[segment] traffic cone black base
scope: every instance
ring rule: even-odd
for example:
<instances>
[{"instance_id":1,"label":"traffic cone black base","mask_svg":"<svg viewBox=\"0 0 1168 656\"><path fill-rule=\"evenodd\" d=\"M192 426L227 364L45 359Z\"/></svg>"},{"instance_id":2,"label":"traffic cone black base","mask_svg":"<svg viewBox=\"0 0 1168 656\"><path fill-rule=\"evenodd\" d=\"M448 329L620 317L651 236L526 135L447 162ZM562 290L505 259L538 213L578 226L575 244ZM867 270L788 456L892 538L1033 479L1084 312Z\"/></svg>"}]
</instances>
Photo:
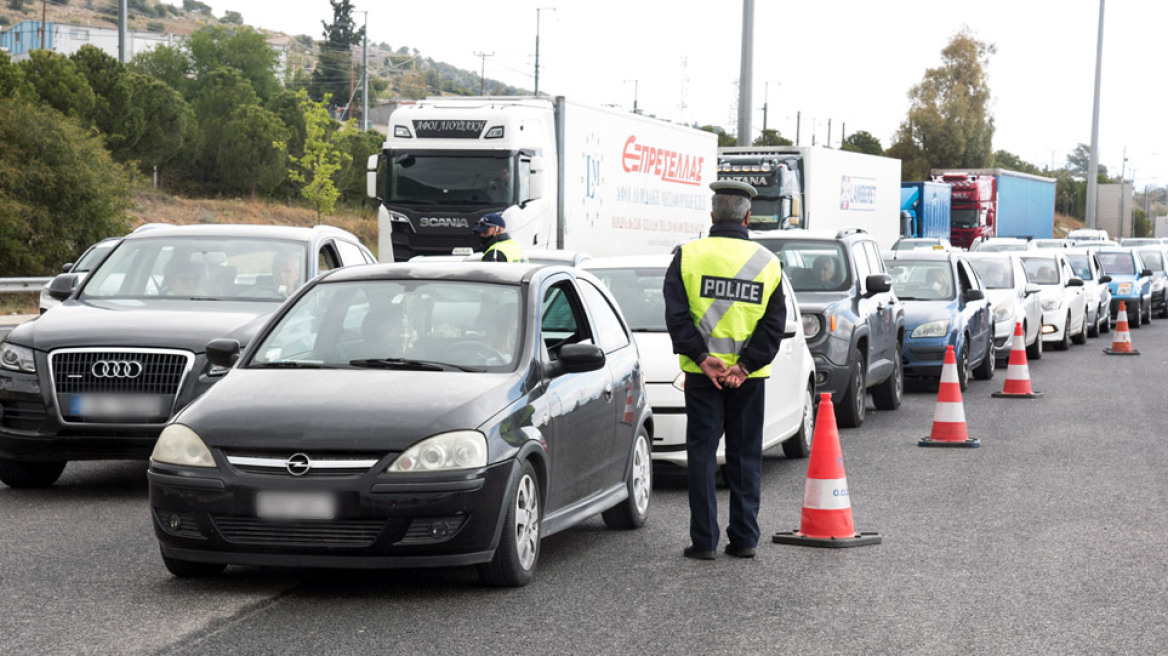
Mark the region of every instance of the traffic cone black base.
<instances>
[{"instance_id":1,"label":"traffic cone black base","mask_svg":"<svg viewBox=\"0 0 1168 656\"><path fill-rule=\"evenodd\" d=\"M822 548L847 548L880 544L882 540L882 536L875 532L861 532L850 538L814 538L801 534L798 530L786 532L776 532L772 538L773 543Z\"/></svg>"},{"instance_id":2,"label":"traffic cone black base","mask_svg":"<svg viewBox=\"0 0 1168 656\"><path fill-rule=\"evenodd\" d=\"M1012 393L994 392L990 395L995 398L1010 398L1029 399L1042 398L1044 393L1035 391L1028 393Z\"/></svg>"},{"instance_id":3,"label":"traffic cone black base","mask_svg":"<svg viewBox=\"0 0 1168 656\"><path fill-rule=\"evenodd\" d=\"M1128 351L1114 351L1110 348L1105 348L1101 350L1106 354L1111 355L1119 355L1136 356L1141 355L1139 351L1135 349Z\"/></svg>"},{"instance_id":4,"label":"traffic cone black base","mask_svg":"<svg viewBox=\"0 0 1168 656\"><path fill-rule=\"evenodd\" d=\"M926 437L918 442L918 446L925 447L960 447L975 448L980 446L979 439L953 440L955 441L945 440L936 440Z\"/></svg>"}]
</instances>

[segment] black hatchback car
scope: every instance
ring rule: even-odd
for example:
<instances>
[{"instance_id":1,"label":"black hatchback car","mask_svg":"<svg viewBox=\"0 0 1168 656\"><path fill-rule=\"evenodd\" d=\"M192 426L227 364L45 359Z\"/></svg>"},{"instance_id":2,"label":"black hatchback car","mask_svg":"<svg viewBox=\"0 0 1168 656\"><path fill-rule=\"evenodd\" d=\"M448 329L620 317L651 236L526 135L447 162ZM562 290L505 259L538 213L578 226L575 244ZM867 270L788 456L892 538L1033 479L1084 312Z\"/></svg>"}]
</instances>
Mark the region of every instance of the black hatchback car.
<instances>
[{"instance_id":1,"label":"black hatchback car","mask_svg":"<svg viewBox=\"0 0 1168 656\"><path fill-rule=\"evenodd\" d=\"M59 274L49 286L62 304L15 329L0 342L0 480L11 487L42 487L54 484L68 461L120 458L147 459L162 428L177 411L220 379L227 370L208 363L202 350L209 340L233 333L244 344L300 283L330 268L375 261L354 235L336 228L227 225L158 226L128 234L77 287L77 273Z\"/></svg>"},{"instance_id":2,"label":"black hatchback car","mask_svg":"<svg viewBox=\"0 0 1168 656\"><path fill-rule=\"evenodd\" d=\"M593 276L568 267L514 264L412 263L343 269L318 278L287 303L245 351L232 339L215 340L206 347L212 363L235 366L222 381L181 412L159 437L148 472L153 522L167 568L178 577L215 575L228 564L380 568L476 565L484 582L521 586L531 580L543 538L600 512L610 528L638 528L646 519L652 490L649 436L653 431L636 347L613 299Z\"/></svg>"}]
</instances>

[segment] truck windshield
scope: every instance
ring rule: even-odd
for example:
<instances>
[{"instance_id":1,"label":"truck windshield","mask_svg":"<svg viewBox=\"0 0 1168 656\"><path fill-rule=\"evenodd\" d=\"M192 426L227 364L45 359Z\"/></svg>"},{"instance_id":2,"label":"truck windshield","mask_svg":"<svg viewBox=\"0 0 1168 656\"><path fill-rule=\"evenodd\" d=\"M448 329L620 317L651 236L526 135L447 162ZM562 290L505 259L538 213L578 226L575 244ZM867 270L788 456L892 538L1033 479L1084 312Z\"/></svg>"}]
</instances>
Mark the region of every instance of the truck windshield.
<instances>
[{"instance_id":1,"label":"truck windshield","mask_svg":"<svg viewBox=\"0 0 1168 656\"><path fill-rule=\"evenodd\" d=\"M974 209L961 209L953 208L951 211L951 226L954 228L976 228L979 224L978 210Z\"/></svg>"},{"instance_id":2,"label":"truck windshield","mask_svg":"<svg viewBox=\"0 0 1168 656\"><path fill-rule=\"evenodd\" d=\"M465 152L454 155L401 153L393 159L388 182L387 202L452 205L452 204L508 206L514 203L514 161L509 155L499 156L492 155L468 156Z\"/></svg>"},{"instance_id":3,"label":"truck windshield","mask_svg":"<svg viewBox=\"0 0 1168 656\"><path fill-rule=\"evenodd\" d=\"M774 230L779 229L780 225L781 200L778 198L766 198L756 197L752 202L750 225L750 229L761 230Z\"/></svg>"}]
</instances>

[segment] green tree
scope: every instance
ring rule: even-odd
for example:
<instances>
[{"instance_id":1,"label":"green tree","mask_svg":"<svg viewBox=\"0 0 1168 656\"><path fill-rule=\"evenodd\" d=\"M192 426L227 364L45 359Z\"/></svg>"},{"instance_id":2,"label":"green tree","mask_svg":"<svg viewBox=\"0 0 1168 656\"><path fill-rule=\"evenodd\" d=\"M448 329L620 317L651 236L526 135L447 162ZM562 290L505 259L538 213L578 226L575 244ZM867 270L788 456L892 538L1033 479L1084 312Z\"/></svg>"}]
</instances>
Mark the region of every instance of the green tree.
<instances>
[{"instance_id":1,"label":"green tree","mask_svg":"<svg viewBox=\"0 0 1168 656\"><path fill-rule=\"evenodd\" d=\"M190 58L183 49L176 47L161 45L142 53L137 54L130 63L131 70L157 78L190 99L192 87L189 77L193 71L193 65Z\"/></svg>"},{"instance_id":2,"label":"green tree","mask_svg":"<svg viewBox=\"0 0 1168 656\"><path fill-rule=\"evenodd\" d=\"M192 105L203 139L201 151L190 172L193 179L219 184L227 181L217 175L220 150L226 138L223 128L240 107L258 104L259 100L254 90L237 68L218 68L198 79L199 91Z\"/></svg>"},{"instance_id":3,"label":"green tree","mask_svg":"<svg viewBox=\"0 0 1168 656\"><path fill-rule=\"evenodd\" d=\"M10 59L7 53L0 51L0 98L12 97L23 94L31 98L35 91L25 79L21 68L11 63Z\"/></svg>"},{"instance_id":4,"label":"green tree","mask_svg":"<svg viewBox=\"0 0 1168 656\"><path fill-rule=\"evenodd\" d=\"M879 140L875 137L866 131L858 131L845 138L841 146L841 150L879 156L884 155L884 150Z\"/></svg>"},{"instance_id":5,"label":"green tree","mask_svg":"<svg viewBox=\"0 0 1168 656\"><path fill-rule=\"evenodd\" d=\"M1075 148L1067 157L1066 168L1070 174L1079 179L1086 180L1088 176L1091 153L1091 149L1087 144L1079 143ZM1099 181L1106 182L1110 179L1108 173L1108 168L1104 165L1098 162L1097 167Z\"/></svg>"},{"instance_id":6,"label":"green tree","mask_svg":"<svg viewBox=\"0 0 1168 656\"><path fill-rule=\"evenodd\" d=\"M44 103L71 117L75 118L85 125L91 125L95 101L94 93L84 76L78 71L76 66L66 57L47 50L35 50L30 53L29 59L19 62L17 66L22 69L23 76Z\"/></svg>"},{"instance_id":7,"label":"green tree","mask_svg":"<svg viewBox=\"0 0 1168 656\"><path fill-rule=\"evenodd\" d=\"M375 131L361 131L350 123L335 134L333 140L341 151L347 155L342 166L334 176L340 195L340 202L349 205L363 205L368 199L366 192L366 164L369 156L380 152L384 141L384 135Z\"/></svg>"},{"instance_id":8,"label":"green tree","mask_svg":"<svg viewBox=\"0 0 1168 656\"><path fill-rule=\"evenodd\" d=\"M353 74L351 47L362 42L363 31L357 29L352 16L353 10L351 0L329 0L333 10L333 23L322 21L324 41L321 45L316 67L313 72L311 94L312 99L321 100L328 94L338 103L348 103L352 93L351 80L360 76L359 72Z\"/></svg>"},{"instance_id":9,"label":"green tree","mask_svg":"<svg viewBox=\"0 0 1168 656\"><path fill-rule=\"evenodd\" d=\"M1153 229L1152 221L1148 218L1147 214L1142 207L1137 206L1133 208L1132 218L1133 222L1133 237L1147 237L1152 235Z\"/></svg>"},{"instance_id":10,"label":"green tree","mask_svg":"<svg viewBox=\"0 0 1168 656\"><path fill-rule=\"evenodd\" d=\"M226 188L249 193L253 198L258 191L268 192L275 188L285 177L286 150L282 145L287 139L288 131L277 115L256 105L245 105L237 108L224 128L225 139L218 152L217 169L219 178L223 181Z\"/></svg>"},{"instance_id":11,"label":"green tree","mask_svg":"<svg viewBox=\"0 0 1168 656\"><path fill-rule=\"evenodd\" d=\"M716 134L718 139L718 147L732 147L737 145L737 138L725 132L725 130L719 126L706 125L698 128L703 131L710 132Z\"/></svg>"},{"instance_id":12,"label":"green tree","mask_svg":"<svg viewBox=\"0 0 1168 656\"><path fill-rule=\"evenodd\" d=\"M897 141L910 142L919 148L931 168L985 168L991 163L994 121L987 111L991 95L985 70L995 47L975 39L968 29L964 29L953 37L942 51L941 67L926 70L923 81L909 91L910 106L906 120L901 124Z\"/></svg>"},{"instance_id":13,"label":"green tree","mask_svg":"<svg viewBox=\"0 0 1168 656\"><path fill-rule=\"evenodd\" d=\"M220 22L238 25L242 25L244 21L242 16L239 12L227 10Z\"/></svg>"},{"instance_id":14,"label":"green tree","mask_svg":"<svg viewBox=\"0 0 1168 656\"><path fill-rule=\"evenodd\" d=\"M929 161L923 149L904 134L885 152L886 156L901 160L902 181L925 181L930 179L931 169Z\"/></svg>"},{"instance_id":15,"label":"green tree","mask_svg":"<svg viewBox=\"0 0 1168 656\"><path fill-rule=\"evenodd\" d=\"M267 44L265 36L249 27L229 27L210 25L200 29L191 35L186 45L190 54L191 68L197 79L216 69L226 67L237 69L250 84L261 99L266 99L280 90L281 86L274 72L277 56L275 50Z\"/></svg>"},{"instance_id":16,"label":"green tree","mask_svg":"<svg viewBox=\"0 0 1168 656\"><path fill-rule=\"evenodd\" d=\"M752 146L790 146L794 143L789 139L782 137L776 129L764 129L760 135L753 142Z\"/></svg>"},{"instance_id":17,"label":"green tree","mask_svg":"<svg viewBox=\"0 0 1168 656\"><path fill-rule=\"evenodd\" d=\"M94 93L94 105L92 114L95 125L105 136L107 146L116 160L126 161L128 148L140 138L145 116L132 100L132 91L128 78L128 70L118 60L89 43L69 57L80 72L85 77Z\"/></svg>"},{"instance_id":18,"label":"green tree","mask_svg":"<svg viewBox=\"0 0 1168 656\"><path fill-rule=\"evenodd\" d=\"M53 109L36 105L22 98L0 99L0 181L0 276L48 275L86 246L103 238L124 233L129 229L125 211L131 204L130 186L123 169L111 159L100 138L78 122Z\"/></svg>"},{"instance_id":19,"label":"green tree","mask_svg":"<svg viewBox=\"0 0 1168 656\"><path fill-rule=\"evenodd\" d=\"M333 212L340 194L333 179L334 174L351 160L351 156L341 151L331 140L335 124L331 118L327 107L330 97L317 102L310 99L306 91L302 89L298 94L305 120L306 132L303 156L288 159L291 165L288 171L289 177L303 185L301 192L316 211L318 224L322 215Z\"/></svg>"},{"instance_id":20,"label":"green tree","mask_svg":"<svg viewBox=\"0 0 1168 656\"><path fill-rule=\"evenodd\" d=\"M128 77L135 107L142 117L142 129L136 142L128 146L128 158L139 161L144 172L150 172L154 166L164 166L179 157L185 149L200 146L202 139L194 112L179 92L158 79L137 73L130 73Z\"/></svg>"},{"instance_id":21,"label":"green tree","mask_svg":"<svg viewBox=\"0 0 1168 656\"><path fill-rule=\"evenodd\" d=\"M1036 175L1043 175L1044 173L1039 167L1023 160L1016 155L1008 151L1003 150L999 150L994 153L994 167L1014 171Z\"/></svg>"}]
</instances>

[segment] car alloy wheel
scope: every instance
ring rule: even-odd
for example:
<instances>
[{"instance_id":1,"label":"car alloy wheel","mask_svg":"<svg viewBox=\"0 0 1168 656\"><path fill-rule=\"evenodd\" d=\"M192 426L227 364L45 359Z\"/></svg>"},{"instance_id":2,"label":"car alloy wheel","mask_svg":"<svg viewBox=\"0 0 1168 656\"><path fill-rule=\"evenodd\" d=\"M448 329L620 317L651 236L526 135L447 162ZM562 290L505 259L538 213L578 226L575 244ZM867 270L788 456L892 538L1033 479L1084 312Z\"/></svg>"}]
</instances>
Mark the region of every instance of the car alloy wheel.
<instances>
[{"instance_id":1,"label":"car alloy wheel","mask_svg":"<svg viewBox=\"0 0 1168 656\"><path fill-rule=\"evenodd\" d=\"M652 461L647 430L641 426L635 435L626 480L628 496L624 501L602 513L602 519L610 529L634 529L643 525L648 515L651 500L652 480Z\"/></svg>"},{"instance_id":2,"label":"car alloy wheel","mask_svg":"<svg viewBox=\"0 0 1168 656\"><path fill-rule=\"evenodd\" d=\"M966 336L965 342L956 358L957 362L957 372L960 388L963 392L968 388L969 380L968 336Z\"/></svg>"},{"instance_id":3,"label":"car alloy wheel","mask_svg":"<svg viewBox=\"0 0 1168 656\"><path fill-rule=\"evenodd\" d=\"M523 461L520 465L519 479L512 495L502 509L506 514L503 533L491 561L477 566L480 579L489 584L499 586L520 587L530 582L538 559L540 543L540 528L542 520L540 501L540 488L538 474L530 461Z\"/></svg>"},{"instance_id":4,"label":"car alloy wheel","mask_svg":"<svg viewBox=\"0 0 1168 656\"><path fill-rule=\"evenodd\" d=\"M519 484L515 497L513 530L515 534L518 559L521 567L525 570L533 569L538 552L540 527L539 504L539 496L533 476L524 475Z\"/></svg>"},{"instance_id":5,"label":"car alloy wheel","mask_svg":"<svg viewBox=\"0 0 1168 656\"><path fill-rule=\"evenodd\" d=\"M782 443L784 455L788 458L804 458L809 455L813 436L816 411L815 394L811 383L806 388L800 428L796 434Z\"/></svg>"}]
</instances>

